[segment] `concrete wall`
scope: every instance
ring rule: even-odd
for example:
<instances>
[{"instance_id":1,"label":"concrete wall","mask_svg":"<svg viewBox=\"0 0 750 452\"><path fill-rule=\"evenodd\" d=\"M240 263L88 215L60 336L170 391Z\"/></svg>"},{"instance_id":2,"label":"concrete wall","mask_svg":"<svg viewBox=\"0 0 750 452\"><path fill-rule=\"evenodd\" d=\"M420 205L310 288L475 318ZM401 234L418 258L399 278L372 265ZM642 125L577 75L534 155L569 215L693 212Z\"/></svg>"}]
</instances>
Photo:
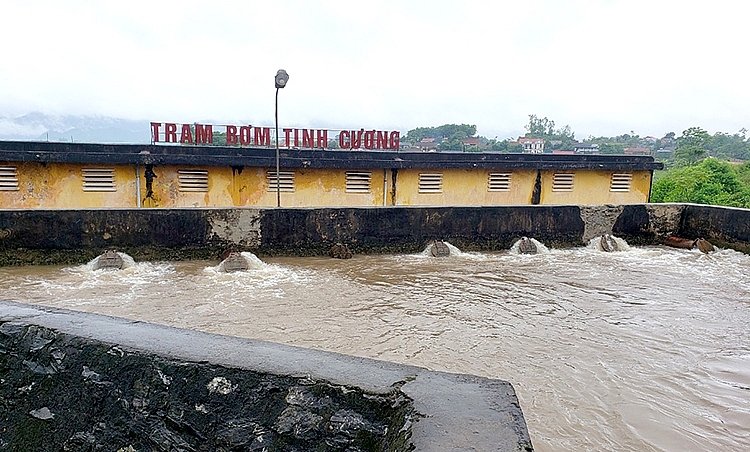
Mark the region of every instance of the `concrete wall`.
<instances>
[{"instance_id":1,"label":"concrete wall","mask_svg":"<svg viewBox=\"0 0 750 452\"><path fill-rule=\"evenodd\" d=\"M532 447L515 393L508 382L465 375L449 374L413 367L258 341L221 336L72 311L32 307L0 301L0 450L14 451L239 451L446 451L532 451Z\"/></svg>"},{"instance_id":2,"label":"concrete wall","mask_svg":"<svg viewBox=\"0 0 750 452\"><path fill-rule=\"evenodd\" d=\"M658 244L670 235L692 238L703 237L718 245L748 251L750 210L679 204L633 204L626 205L576 206L328 208L314 209L119 209L98 210L0 210L0 265L48 263L86 263L108 248L128 253L137 260L191 259L196 258L216 259L228 248L248 250L260 255L324 255L338 242L347 244L354 253L389 253L422 251L430 240L445 240L464 250L506 250L522 236L533 237L552 247L582 246L592 238L605 233L612 233L635 245Z\"/></svg>"},{"instance_id":3,"label":"concrete wall","mask_svg":"<svg viewBox=\"0 0 750 452\"><path fill-rule=\"evenodd\" d=\"M731 248L750 254L750 210L743 209L689 204L685 206L680 222L679 235L683 237L702 237L721 247Z\"/></svg>"},{"instance_id":4,"label":"concrete wall","mask_svg":"<svg viewBox=\"0 0 750 452\"><path fill-rule=\"evenodd\" d=\"M452 206L467 205L467 200L476 205L517 205L530 204L537 174L536 170L497 171L461 169L443 169L435 170L409 169L398 171L398 180L396 198L396 205L427 206ZM440 193L420 193L419 186L420 174L442 174L442 189ZM490 173L505 173L510 174L510 185L508 191L488 191L488 181Z\"/></svg>"},{"instance_id":5,"label":"concrete wall","mask_svg":"<svg viewBox=\"0 0 750 452\"><path fill-rule=\"evenodd\" d=\"M636 171L632 172L626 171L573 171L557 170L555 171L542 171L542 179L541 204L572 204L577 205L600 204L617 204L640 203L648 201L651 187L651 173L647 171ZM613 173L627 173L632 175L631 185L629 191L611 191L610 186ZM574 173L573 190L569 192L553 190L555 173Z\"/></svg>"},{"instance_id":6,"label":"concrete wall","mask_svg":"<svg viewBox=\"0 0 750 452\"><path fill-rule=\"evenodd\" d=\"M293 189L281 192L281 207L450 206L467 206L635 203L648 201L652 170L622 169L595 170L559 163L559 169L519 168L487 168L478 165L483 161L479 155L473 167L378 168L365 166L367 162L349 162L348 168L281 167L281 172L293 173ZM0 208L49 208L71 209L148 207L153 208L226 207L275 207L277 203L275 185L267 176L276 169L264 166L216 165L188 163L176 165L140 164L0 161L6 180L0 181ZM84 189L84 171L93 169L111 170L110 186L104 190ZM370 188L360 194L347 189L347 175L351 172L369 173L371 177ZM181 183L181 173L200 171L206 184L198 190L187 188ZM422 173L442 178L436 193L426 193L419 186ZM553 187L555 173L573 174L574 182L569 190L559 191ZM510 174L510 186L502 190L490 187L490 174ZM613 174L629 174L633 179L628 187L613 191L610 186Z\"/></svg>"}]
</instances>

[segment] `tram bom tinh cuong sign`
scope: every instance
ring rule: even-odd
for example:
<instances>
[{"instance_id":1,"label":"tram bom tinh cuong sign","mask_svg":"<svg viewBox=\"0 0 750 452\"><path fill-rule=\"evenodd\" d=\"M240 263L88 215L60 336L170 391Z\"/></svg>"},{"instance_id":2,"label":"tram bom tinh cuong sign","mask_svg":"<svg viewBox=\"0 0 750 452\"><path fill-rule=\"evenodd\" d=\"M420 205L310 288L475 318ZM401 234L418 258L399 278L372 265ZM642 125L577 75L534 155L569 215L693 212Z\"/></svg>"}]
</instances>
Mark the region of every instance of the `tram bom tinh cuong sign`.
<instances>
[{"instance_id":1,"label":"tram bom tinh cuong sign","mask_svg":"<svg viewBox=\"0 0 750 452\"><path fill-rule=\"evenodd\" d=\"M209 145L214 144L214 132L223 133L228 146L269 147L275 146L273 128L248 125L218 125L194 123L190 124L151 122L151 143ZM329 135L341 149L387 150L398 150L400 145L400 133L396 131L364 130L340 130L283 128L279 134L279 146L287 148L316 148L325 149L332 148Z\"/></svg>"}]
</instances>

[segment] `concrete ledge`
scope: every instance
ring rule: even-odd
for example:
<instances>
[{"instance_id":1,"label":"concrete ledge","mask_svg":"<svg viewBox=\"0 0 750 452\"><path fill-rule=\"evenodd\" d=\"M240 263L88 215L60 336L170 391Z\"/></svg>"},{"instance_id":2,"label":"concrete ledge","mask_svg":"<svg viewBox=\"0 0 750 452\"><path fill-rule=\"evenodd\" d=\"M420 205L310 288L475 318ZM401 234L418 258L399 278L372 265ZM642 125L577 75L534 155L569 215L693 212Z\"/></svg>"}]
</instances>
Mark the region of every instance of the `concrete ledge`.
<instances>
[{"instance_id":1,"label":"concrete ledge","mask_svg":"<svg viewBox=\"0 0 750 452\"><path fill-rule=\"evenodd\" d=\"M289 450L307 450L315 444L318 450L527 451L533 450L515 392L508 382L465 375L434 372L421 368L246 339L214 335L93 314L0 302L0 374L3 380L0 401L0 416L3 420L0 450L92 450L102 437L122 442L106 446L115 449L133 446L137 451L158 445L157 450L235 450L232 445L242 444L245 450ZM232 413L233 419L207 415L210 420L197 421L201 412L227 413L232 404L233 381L255 380L252 392L263 401L277 392L280 405L259 412L277 411L278 416L263 422L258 412ZM67 377L75 388L96 392L99 403L87 412L66 412L65 401L77 403L55 386ZM112 434L112 420L102 421L114 404L125 408L118 412L134 425ZM311 401L308 393L323 394L338 409L311 413L312 407L328 404ZM217 447L206 449L195 445L197 441ZM214 399L198 404L195 400L213 395Z\"/></svg>"},{"instance_id":2,"label":"concrete ledge","mask_svg":"<svg viewBox=\"0 0 750 452\"><path fill-rule=\"evenodd\" d=\"M107 249L117 249L139 260L217 259L229 248L254 252L260 256L279 255L327 255L335 243L344 243L355 254L419 252L432 240L447 241L465 251L492 251L509 249L515 241L524 236L535 238L550 247L584 246L591 238L604 234L613 234L635 245L661 244L670 235L692 238L704 237L720 245L750 253L750 210L686 204L634 204L626 205L550 206L325 208L237 209L111 209L77 210L0 210L0 266L34 264L78 264L88 262Z\"/></svg>"},{"instance_id":3,"label":"concrete ledge","mask_svg":"<svg viewBox=\"0 0 750 452\"><path fill-rule=\"evenodd\" d=\"M750 253L750 209L723 207L692 204L685 204L679 231L680 236L693 238L702 237L707 239L716 245L734 249L746 253Z\"/></svg>"},{"instance_id":4,"label":"concrete ledge","mask_svg":"<svg viewBox=\"0 0 750 452\"><path fill-rule=\"evenodd\" d=\"M443 168L541 169L646 170L663 169L663 164L648 156L582 155L477 153L448 151L429 153L417 151L367 150L366 149L348 150L293 149L281 148L280 153L280 165L286 168L350 168L353 162L357 162L358 167L395 169L412 168ZM273 167L275 162L275 152L273 148L264 147L212 146L188 146L125 144L72 143L35 141L0 141L0 158L5 161L130 164L185 164L231 166Z\"/></svg>"}]
</instances>

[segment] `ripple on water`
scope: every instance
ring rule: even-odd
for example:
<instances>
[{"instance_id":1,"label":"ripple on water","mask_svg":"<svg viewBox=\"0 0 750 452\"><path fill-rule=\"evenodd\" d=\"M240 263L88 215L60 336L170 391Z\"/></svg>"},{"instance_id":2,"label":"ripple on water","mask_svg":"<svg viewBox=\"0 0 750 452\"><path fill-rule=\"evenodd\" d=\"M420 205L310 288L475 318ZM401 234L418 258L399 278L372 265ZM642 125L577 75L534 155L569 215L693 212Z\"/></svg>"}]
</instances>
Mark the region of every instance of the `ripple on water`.
<instances>
[{"instance_id":1,"label":"ripple on water","mask_svg":"<svg viewBox=\"0 0 750 452\"><path fill-rule=\"evenodd\" d=\"M137 263L121 271L93 271L85 267L50 267L0 268L0 285L12 300L67 307L209 331L275 341L406 363L435 369L511 380L516 387L536 451L596 450L750 450L750 330L750 256L725 249L706 255L694 250L653 247L621 247L624 251L608 254L589 247L550 250L547 254L519 255L509 250L485 253L463 252L449 244L450 256L436 259L426 254L356 256L348 261L321 257L260 259L250 254L251 271L220 273L215 262Z\"/></svg>"}]
</instances>

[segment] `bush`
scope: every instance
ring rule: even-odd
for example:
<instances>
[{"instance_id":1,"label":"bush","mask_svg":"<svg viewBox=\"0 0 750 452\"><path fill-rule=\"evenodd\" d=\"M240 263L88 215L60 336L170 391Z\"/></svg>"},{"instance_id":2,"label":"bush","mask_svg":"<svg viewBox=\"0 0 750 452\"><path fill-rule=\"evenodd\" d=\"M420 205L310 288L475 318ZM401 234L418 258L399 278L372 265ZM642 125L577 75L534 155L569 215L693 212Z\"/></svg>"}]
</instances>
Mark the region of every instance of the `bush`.
<instances>
[{"instance_id":1,"label":"bush","mask_svg":"<svg viewBox=\"0 0 750 452\"><path fill-rule=\"evenodd\" d=\"M651 202L682 202L740 207L750 207L750 165L746 164L738 167L711 158L694 165L667 171L659 175L652 188Z\"/></svg>"}]
</instances>

